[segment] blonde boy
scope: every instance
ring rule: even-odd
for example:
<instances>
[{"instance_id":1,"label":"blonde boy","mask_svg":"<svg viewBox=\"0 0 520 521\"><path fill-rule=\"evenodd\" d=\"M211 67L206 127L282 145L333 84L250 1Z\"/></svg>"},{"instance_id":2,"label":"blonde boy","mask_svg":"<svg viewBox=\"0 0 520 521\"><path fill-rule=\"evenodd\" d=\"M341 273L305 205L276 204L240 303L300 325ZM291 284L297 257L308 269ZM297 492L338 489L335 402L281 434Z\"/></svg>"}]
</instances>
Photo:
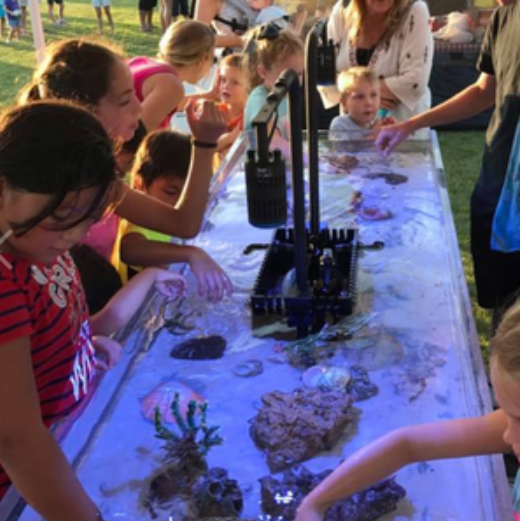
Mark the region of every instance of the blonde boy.
<instances>
[{"instance_id":1,"label":"blonde boy","mask_svg":"<svg viewBox=\"0 0 520 521\"><path fill-rule=\"evenodd\" d=\"M361 138L366 137L372 133L373 129L381 123L377 118L380 105L379 79L375 71L367 67L352 67L340 73L338 80L338 88L341 95L340 102L343 114L333 119L330 128L330 132L350 132Z\"/></svg>"}]
</instances>

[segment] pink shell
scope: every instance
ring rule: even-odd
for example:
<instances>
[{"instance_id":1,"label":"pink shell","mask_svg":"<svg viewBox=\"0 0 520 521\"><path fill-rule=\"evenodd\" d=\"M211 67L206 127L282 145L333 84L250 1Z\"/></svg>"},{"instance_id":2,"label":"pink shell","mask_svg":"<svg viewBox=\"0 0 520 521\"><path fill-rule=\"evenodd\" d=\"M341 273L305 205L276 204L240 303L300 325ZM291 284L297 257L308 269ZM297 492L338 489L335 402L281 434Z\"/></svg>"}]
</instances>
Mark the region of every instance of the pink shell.
<instances>
[{"instance_id":1,"label":"pink shell","mask_svg":"<svg viewBox=\"0 0 520 521\"><path fill-rule=\"evenodd\" d=\"M176 381L168 381L158 385L146 396L141 401L141 412L146 419L153 421L155 420L155 409L158 408L161 413L161 418L163 422L168 423L175 424L176 421L171 412L171 406L175 397L175 393L179 393L179 409L182 415L186 414L189 402L193 399L199 403L204 403L205 399L184 384Z\"/></svg>"}]
</instances>

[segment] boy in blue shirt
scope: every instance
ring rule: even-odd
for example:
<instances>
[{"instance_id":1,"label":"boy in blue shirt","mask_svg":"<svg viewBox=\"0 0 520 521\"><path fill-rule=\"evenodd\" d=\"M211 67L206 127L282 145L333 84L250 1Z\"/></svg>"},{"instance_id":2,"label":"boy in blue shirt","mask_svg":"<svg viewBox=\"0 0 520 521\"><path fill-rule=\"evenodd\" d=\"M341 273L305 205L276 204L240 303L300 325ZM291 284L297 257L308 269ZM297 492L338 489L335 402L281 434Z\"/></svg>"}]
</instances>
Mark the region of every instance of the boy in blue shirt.
<instances>
[{"instance_id":1,"label":"boy in blue shirt","mask_svg":"<svg viewBox=\"0 0 520 521\"><path fill-rule=\"evenodd\" d=\"M8 25L10 29L9 34L7 39L7 43L11 43L15 37L19 40L21 35L20 31L21 25L21 13L20 6L18 0L4 0L4 10L7 16Z\"/></svg>"},{"instance_id":2,"label":"boy in blue shirt","mask_svg":"<svg viewBox=\"0 0 520 521\"><path fill-rule=\"evenodd\" d=\"M5 12L3 7L4 5L4 0L0 0L0 37L3 38L5 33L6 23L6 19Z\"/></svg>"}]
</instances>

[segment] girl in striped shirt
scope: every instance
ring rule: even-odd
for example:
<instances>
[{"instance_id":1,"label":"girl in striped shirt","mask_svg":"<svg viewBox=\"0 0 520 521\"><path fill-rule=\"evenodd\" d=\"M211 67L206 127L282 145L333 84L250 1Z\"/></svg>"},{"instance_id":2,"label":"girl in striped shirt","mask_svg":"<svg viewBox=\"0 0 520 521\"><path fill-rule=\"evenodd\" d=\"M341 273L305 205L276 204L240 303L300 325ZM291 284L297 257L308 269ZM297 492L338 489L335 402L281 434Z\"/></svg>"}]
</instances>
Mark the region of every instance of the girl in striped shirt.
<instances>
[{"instance_id":1,"label":"girl in striped shirt","mask_svg":"<svg viewBox=\"0 0 520 521\"><path fill-rule=\"evenodd\" d=\"M88 497L48 428L75 410L90 393L97 368L110 368L116 361L121 348L109 335L121 328L139 307L152 285L169 297L183 291L185 282L179 275L158 269L146 270L136 277L116 295L102 311L90 320L81 283L68 250L82 238L93 223L115 207L120 199L117 169L110 138L100 122L86 110L66 102L35 102L13 109L0 118L0 450L0 499L12 482L24 498L48 521L92 521L102 519L97 508Z\"/></svg>"}]
</instances>

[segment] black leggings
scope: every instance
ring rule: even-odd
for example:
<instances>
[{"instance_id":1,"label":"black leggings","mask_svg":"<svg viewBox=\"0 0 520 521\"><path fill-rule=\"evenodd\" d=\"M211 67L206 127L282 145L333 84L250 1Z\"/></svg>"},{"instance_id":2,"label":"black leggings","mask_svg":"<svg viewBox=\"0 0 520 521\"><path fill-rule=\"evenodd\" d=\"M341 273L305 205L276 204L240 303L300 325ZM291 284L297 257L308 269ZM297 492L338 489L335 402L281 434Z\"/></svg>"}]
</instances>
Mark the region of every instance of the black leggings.
<instances>
[{"instance_id":1,"label":"black leggings","mask_svg":"<svg viewBox=\"0 0 520 521\"><path fill-rule=\"evenodd\" d=\"M188 0L173 0L172 11L172 17L176 17L180 15L187 17L189 16L188 4Z\"/></svg>"},{"instance_id":2,"label":"black leggings","mask_svg":"<svg viewBox=\"0 0 520 521\"><path fill-rule=\"evenodd\" d=\"M492 250L490 245L491 239L494 215L493 209L487 209L484 203L474 191L471 201L471 250L473 259L475 279L479 307L490 309L504 309L510 306L519 294L520 286L520 252L505 253Z\"/></svg>"}]
</instances>

